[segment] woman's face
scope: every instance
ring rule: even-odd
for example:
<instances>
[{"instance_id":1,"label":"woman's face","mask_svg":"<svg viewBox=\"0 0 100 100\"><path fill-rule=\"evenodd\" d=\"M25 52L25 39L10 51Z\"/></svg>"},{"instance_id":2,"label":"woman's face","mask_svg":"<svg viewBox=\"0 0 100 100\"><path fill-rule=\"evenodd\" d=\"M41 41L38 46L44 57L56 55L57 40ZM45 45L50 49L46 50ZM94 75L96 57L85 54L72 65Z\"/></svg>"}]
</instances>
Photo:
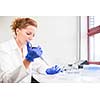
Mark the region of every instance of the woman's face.
<instances>
[{"instance_id":1,"label":"woman's face","mask_svg":"<svg viewBox=\"0 0 100 100\"><path fill-rule=\"evenodd\" d=\"M36 33L36 27L29 25L31 26L27 26L27 27L23 29L18 29L17 27L16 32L17 33L16 40L18 40L22 45L23 43L23 45L27 43L25 42L32 40Z\"/></svg>"}]
</instances>

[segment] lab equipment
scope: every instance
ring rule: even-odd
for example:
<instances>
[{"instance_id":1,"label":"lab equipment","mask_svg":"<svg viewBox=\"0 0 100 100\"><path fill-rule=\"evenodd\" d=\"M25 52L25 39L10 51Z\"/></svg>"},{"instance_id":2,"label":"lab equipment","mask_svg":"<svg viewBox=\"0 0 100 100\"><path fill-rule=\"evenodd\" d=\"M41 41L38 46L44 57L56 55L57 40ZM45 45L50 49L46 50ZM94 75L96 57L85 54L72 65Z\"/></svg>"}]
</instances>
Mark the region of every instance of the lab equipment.
<instances>
[{"instance_id":1,"label":"lab equipment","mask_svg":"<svg viewBox=\"0 0 100 100\"><path fill-rule=\"evenodd\" d=\"M49 65L45 59L41 56L40 55L41 60L47 65L49 66Z\"/></svg>"},{"instance_id":2,"label":"lab equipment","mask_svg":"<svg viewBox=\"0 0 100 100\"><path fill-rule=\"evenodd\" d=\"M35 58L41 57L41 56L43 52L40 46L36 47L32 47L30 42L27 42L27 48L28 54L26 55L26 59L31 62L34 61Z\"/></svg>"},{"instance_id":3,"label":"lab equipment","mask_svg":"<svg viewBox=\"0 0 100 100\"><path fill-rule=\"evenodd\" d=\"M84 70L88 70L95 71L100 70L100 67L87 67L85 68L84 69Z\"/></svg>"},{"instance_id":4,"label":"lab equipment","mask_svg":"<svg viewBox=\"0 0 100 100\"><path fill-rule=\"evenodd\" d=\"M74 62L78 65L88 65L88 61L86 60L79 60L78 62Z\"/></svg>"},{"instance_id":5,"label":"lab equipment","mask_svg":"<svg viewBox=\"0 0 100 100\"><path fill-rule=\"evenodd\" d=\"M90 65L83 65L82 64L83 68L79 69L81 74L79 75L83 76L86 76L95 78L95 79L99 77L100 75L100 65L92 64L88 64Z\"/></svg>"},{"instance_id":6,"label":"lab equipment","mask_svg":"<svg viewBox=\"0 0 100 100\"><path fill-rule=\"evenodd\" d=\"M49 65L45 59L41 56L40 57L40 58L45 64L49 66ZM28 46L33 49L36 48L38 47L34 47L33 47L31 43L29 42L28 41ZM37 46L39 47L41 46Z\"/></svg>"},{"instance_id":7,"label":"lab equipment","mask_svg":"<svg viewBox=\"0 0 100 100\"><path fill-rule=\"evenodd\" d=\"M91 64L89 65L83 65L83 69L85 70L96 71L100 71L100 65Z\"/></svg>"},{"instance_id":8,"label":"lab equipment","mask_svg":"<svg viewBox=\"0 0 100 100\"><path fill-rule=\"evenodd\" d=\"M64 65L60 66L61 70L62 73L65 74L79 74L79 70L76 66L75 64L75 66L71 65L67 64L69 65Z\"/></svg>"},{"instance_id":9,"label":"lab equipment","mask_svg":"<svg viewBox=\"0 0 100 100\"><path fill-rule=\"evenodd\" d=\"M86 60L79 60L77 61L73 62L75 63L69 63L68 66L75 69L76 67L76 69L80 69L83 68L83 65L88 65L88 61Z\"/></svg>"},{"instance_id":10,"label":"lab equipment","mask_svg":"<svg viewBox=\"0 0 100 100\"><path fill-rule=\"evenodd\" d=\"M59 73L61 70L61 68L57 65L54 66L50 68L47 68L46 70L46 74L51 75Z\"/></svg>"}]
</instances>

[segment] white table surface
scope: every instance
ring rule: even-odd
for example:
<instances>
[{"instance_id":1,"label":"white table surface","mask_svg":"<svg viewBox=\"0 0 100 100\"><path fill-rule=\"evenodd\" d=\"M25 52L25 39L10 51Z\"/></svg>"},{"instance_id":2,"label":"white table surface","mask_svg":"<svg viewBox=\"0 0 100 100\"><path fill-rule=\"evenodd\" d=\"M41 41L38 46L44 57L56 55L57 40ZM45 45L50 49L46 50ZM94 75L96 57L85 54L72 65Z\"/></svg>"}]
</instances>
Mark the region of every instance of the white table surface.
<instances>
[{"instance_id":1,"label":"white table surface","mask_svg":"<svg viewBox=\"0 0 100 100\"><path fill-rule=\"evenodd\" d=\"M90 83L100 82L100 71L85 71L81 70L83 71L80 70L79 72L73 73L74 72L70 73L66 72L62 73L61 72L57 74L53 75L49 75L39 74L40 73L33 74L33 77L41 83L65 83L70 82L68 83L72 82L70 83L76 82L80 82L85 83L89 82Z\"/></svg>"}]
</instances>

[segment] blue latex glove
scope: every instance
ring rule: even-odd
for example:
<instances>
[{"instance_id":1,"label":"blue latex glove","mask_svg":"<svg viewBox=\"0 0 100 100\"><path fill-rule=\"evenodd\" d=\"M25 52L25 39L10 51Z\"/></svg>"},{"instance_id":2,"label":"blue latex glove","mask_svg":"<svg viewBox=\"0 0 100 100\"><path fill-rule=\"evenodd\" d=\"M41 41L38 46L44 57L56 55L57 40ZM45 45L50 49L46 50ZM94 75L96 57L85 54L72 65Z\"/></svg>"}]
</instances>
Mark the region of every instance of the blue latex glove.
<instances>
[{"instance_id":1,"label":"blue latex glove","mask_svg":"<svg viewBox=\"0 0 100 100\"><path fill-rule=\"evenodd\" d=\"M61 70L58 65L56 65L50 68L47 68L46 70L46 74L51 75L59 73Z\"/></svg>"},{"instance_id":2,"label":"blue latex glove","mask_svg":"<svg viewBox=\"0 0 100 100\"><path fill-rule=\"evenodd\" d=\"M36 47L31 47L29 42L27 42L27 48L28 54L26 55L26 59L31 62L35 60L33 59L40 57L41 56L43 52L40 46Z\"/></svg>"}]
</instances>

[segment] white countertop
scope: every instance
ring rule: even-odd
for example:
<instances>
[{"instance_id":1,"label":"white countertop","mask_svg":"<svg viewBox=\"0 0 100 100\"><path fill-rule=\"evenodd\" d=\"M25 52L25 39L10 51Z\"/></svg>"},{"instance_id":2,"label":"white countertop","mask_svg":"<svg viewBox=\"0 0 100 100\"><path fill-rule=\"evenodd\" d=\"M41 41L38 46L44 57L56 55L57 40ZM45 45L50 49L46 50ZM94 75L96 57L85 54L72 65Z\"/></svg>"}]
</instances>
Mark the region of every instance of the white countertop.
<instances>
[{"instance_id":1,"label":"white countertop","mask_svg":"<svg viewBox=\"0 0 100 100\"><path fill-rule=\"evenodd\" d=\"M63 83L72 82L70 83L77 82L82 82L86 83L87 82L91 83L100 82L100 70L99 72L97 71L78 71L80 72L72 73L74 72L70 73L66 72L62 73L61 72L57 74L53 75L50 75L38 74L39 73L33 74L33 77L41 83Z\"/></svg>"}]
</instances>

